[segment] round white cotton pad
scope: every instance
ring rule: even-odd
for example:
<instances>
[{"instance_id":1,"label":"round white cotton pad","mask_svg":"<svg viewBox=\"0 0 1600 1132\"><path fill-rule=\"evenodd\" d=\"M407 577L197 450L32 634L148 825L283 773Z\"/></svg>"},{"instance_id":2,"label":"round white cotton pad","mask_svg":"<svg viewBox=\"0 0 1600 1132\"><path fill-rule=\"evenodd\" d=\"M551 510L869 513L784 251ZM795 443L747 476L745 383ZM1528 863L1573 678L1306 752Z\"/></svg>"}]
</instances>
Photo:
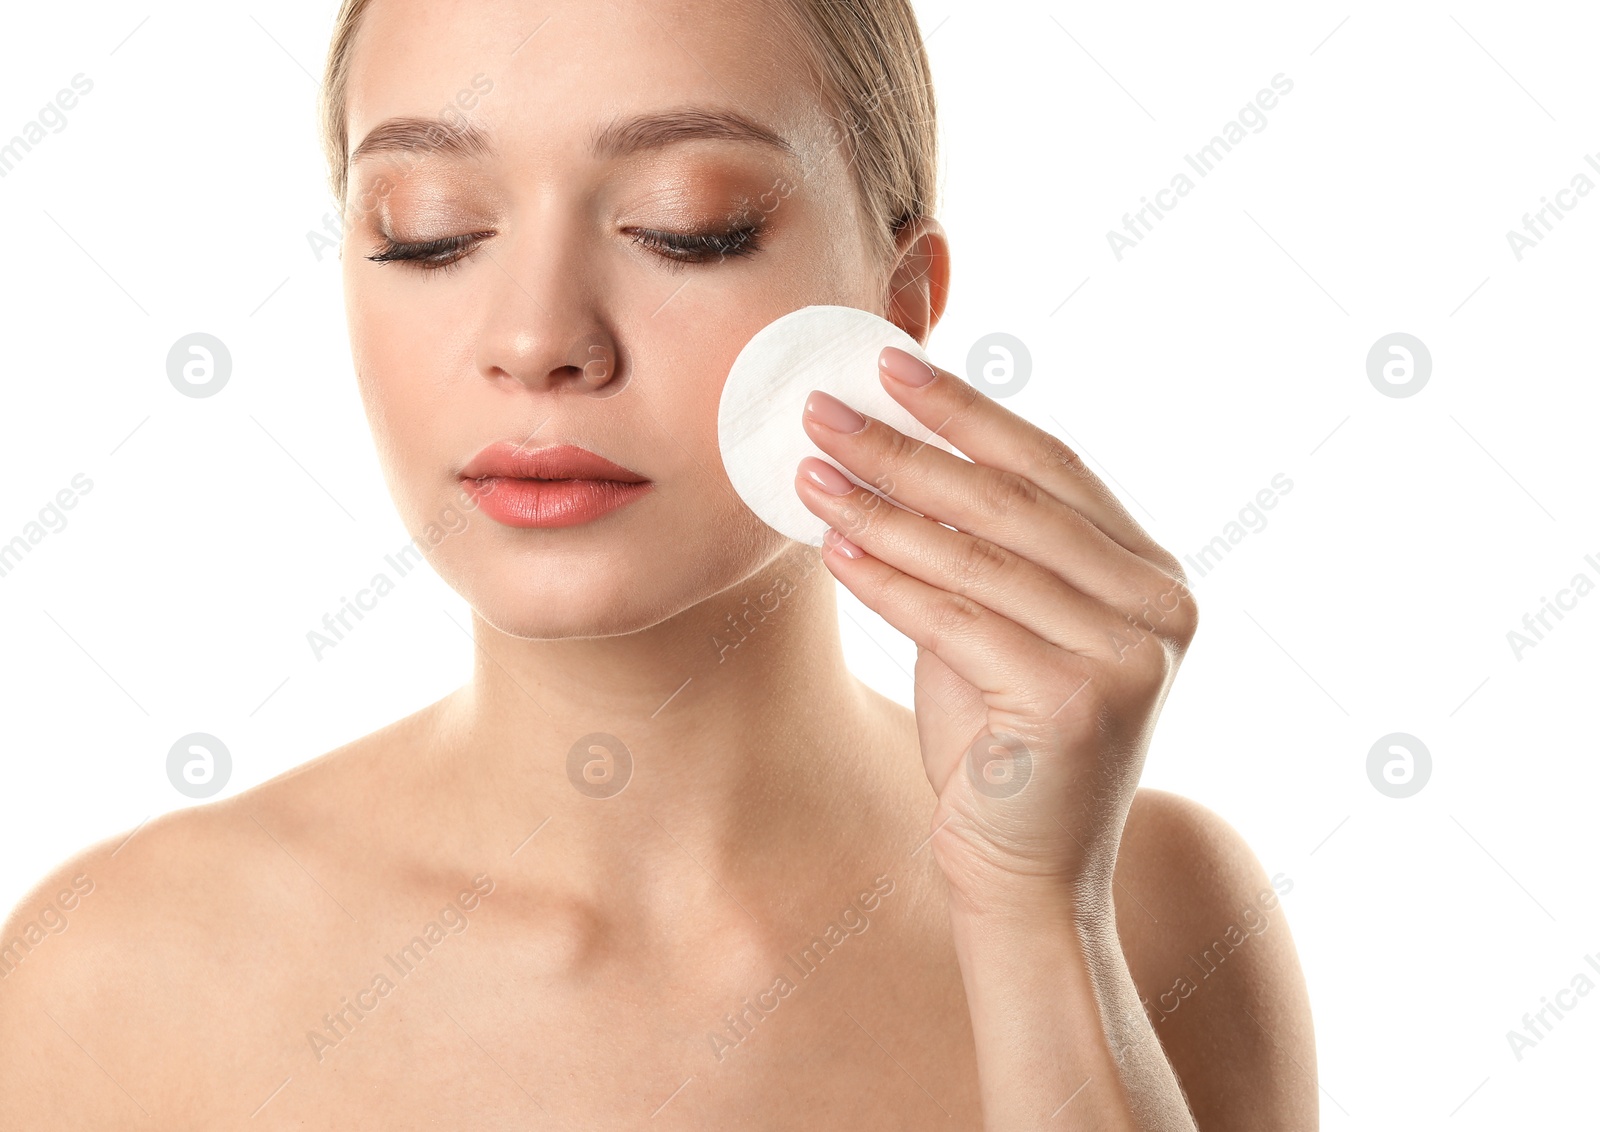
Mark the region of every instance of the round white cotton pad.
<instances>
[{"instance_id":1,"label":"round white cotton pad","mask_svg":"<svg viewBox=\"0 0 1600 1132\"><path fill-rule=\"evenodd\" d=\"M955 452L948 442L921 424L884 389L879 378L878 356L884 346L895 346L926 362L927 356L915 339L892 323L869 312L851 307L814 305L785 314L757 332L736 357L722 392L718 417L718 439L724 466L738 495L763 521L791 539L821 547L828 524L802 504L794 484L798 462L808 454L840 467L811 441L802 422L803 407L811 390L819 389L912 437ZM841 467L850 480L873 491L873 485Z\"/></svg>"}]
</instances>

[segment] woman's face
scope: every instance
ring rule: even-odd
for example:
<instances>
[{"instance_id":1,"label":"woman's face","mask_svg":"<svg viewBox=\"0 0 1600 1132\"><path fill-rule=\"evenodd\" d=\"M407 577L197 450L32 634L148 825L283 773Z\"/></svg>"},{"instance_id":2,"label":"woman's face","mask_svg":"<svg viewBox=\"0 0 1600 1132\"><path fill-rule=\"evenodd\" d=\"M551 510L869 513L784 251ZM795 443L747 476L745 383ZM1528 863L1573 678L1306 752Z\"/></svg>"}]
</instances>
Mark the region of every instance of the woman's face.
<instances>
[{"instance_id":1,"label":"woman's face","mask_svg":"<svg viewBox=\"0 0 1600 1132\"><path fill-rule=\"evenodd\" d=\"M767 322L807 304L840 304L885 313L888 265L875 256L840 125L827 118L797 48L752 0L571 0L555 3L376 0L362 20L351 65L347 109L352 156L342 266L355 367L388 485L421 552L492 626L521 637L604 635L648 627L737 583L792 545L757 519L734 494L719 457L716 421L721 388L737 352ZM633 502L590 521L558 528L509 526L475 506L460 473L483 448L500 440L530 451L567 443L587 448L651 481ZM444 119L445 130L466 120L483 133L483 145L443 146L376 148L392 118ZM371 261L387 247L457 239L423 260ZM713 123L733 114L784 139L788 149Z\"/></svg>"}]
</instances>

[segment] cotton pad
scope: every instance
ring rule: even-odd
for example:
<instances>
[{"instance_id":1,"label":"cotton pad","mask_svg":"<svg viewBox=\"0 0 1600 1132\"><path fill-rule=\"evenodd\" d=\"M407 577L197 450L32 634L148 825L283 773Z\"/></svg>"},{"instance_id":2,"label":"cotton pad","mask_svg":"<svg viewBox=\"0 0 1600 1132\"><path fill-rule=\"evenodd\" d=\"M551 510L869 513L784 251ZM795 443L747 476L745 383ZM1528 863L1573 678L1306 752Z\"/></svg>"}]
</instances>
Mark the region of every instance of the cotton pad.
<instances>
[{"instance_id":1,"label":"cotton pad","mask_svg":"<svg viewBox=\"0 0 1600 1132\"><path fill-rule=\"evenodd\" d=\"M802 504L794 482L800 460L809 454L839 468L853 482L872 491L874 486L838 464L813 444L802 423L803 408L811 391L818 389L918 440L955 452L948 442L921 424L881 386L877 357L885 346L895 346L926 362L927 356L914 338L890 322L867 311L843 306L813 305L788 313L759 330L737 355L722 391L718 416L718 436L723 465L738 495L759 518L788 538L820 547L829 524Z\"/></svg>"}]
</instances>

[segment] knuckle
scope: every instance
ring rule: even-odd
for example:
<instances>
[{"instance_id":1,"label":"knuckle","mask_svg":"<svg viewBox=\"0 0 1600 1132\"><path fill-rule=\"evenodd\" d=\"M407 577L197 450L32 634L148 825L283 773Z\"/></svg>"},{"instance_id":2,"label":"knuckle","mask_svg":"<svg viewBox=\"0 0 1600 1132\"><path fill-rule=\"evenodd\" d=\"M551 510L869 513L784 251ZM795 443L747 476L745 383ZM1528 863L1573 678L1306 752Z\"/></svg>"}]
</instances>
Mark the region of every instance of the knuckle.
<instances>
[{"instance_id":1,"label":"knuckle","mask_svg":"<svg viewBox=\"0 0 1600 1132\"><path fill-rule=\"evenodd\" d=\"M924 446L923 442L916 440L897 429L885 427L882 431L879 441L880 458L889 466L890 472L906 468Z\"/></svg>"},{"instance_id":2,"label":"knuckle","mask_svg":"<svg viewBox=\"0 0 1600 1132\"><path fill-rule=\"evenodd\" d=\"M1150 603L1160 616L1163 632L1181 646L1186 648L1195 635L1199 619L1198 602L1193 591L1179 578L1158 594Z\"/></svg>"},{"instance_id":3,"label":"knuckle","mask_svg":"<svg viewBox=\"0 0 1600 1132\"><path fill-rule=\"evenodd\" d=\"M1175 614L1177 622L1177 639L1185 649L1193 640L1198 630L1200 618L1198 602L1193 593L1185 586L1180 593L1178 608Z\"/></svg>"},{"instance_id":4,"label":"knuckle","mask_svg":"<svg viewBox=\"0 0 1600 1132\"><path fill-rule=\"evenodd\" d=\"M1055 436L1047 434L1043 449L1038 456L1041 467L1052 470L1064 469L1074 474L1081 474L1086 471L1081 457L1075 450Z\"/></svg>"},{"instance_id":5,"label":"knuckle","mask_svg":"<svg viewBox=\"0 0 1600 1132\"><path fill-rule=\"evenodd\" d=\"M1165 573L1172 577L1179 585L1186 586L1187 579L1180 560L1171 552L1162 547L1156 546L1154 550L1154 562Z\"/></svg>"},{"instance_id":6,"label":"knuckle","mask_svg":"<svg viewBox=\"0 0 1600 1132\"><path fill-rule=\"evenodd\" d=\"M953 410L959 420L964 424L972 420L976 414L981 413L984 407L982 402L990 400L985 393L969 383L963 381L949 382L948 389L955 402Z\"/></svg>"},{"instance_id":7,"label":"knuckle","mask_svg":"<svg viewBox=\"0 0 1600 1132\"><path fill-rule=\"evenodd\" d=\"M986 517L993 518L1009 515L1029 508L1039 500L1039 488L1032 480L1011 472L996 471L984 477L981 485L978 503L981 511Z\"/></svg>"},{"instance_id":8,"label":"knuckle","mask_svg":"<svg viewBox=\"0 0 1600 1132\"><path fill-rule=\"evenodd\" d=\"M1168 579L1169 584L1162 588L1144 591L1138 599L1138 608L1130 607L1123 615L1130 630L1138 641L1153 636L1185 648L1193 636L1198 620L1197 604L1194 595L1182 581Z\"/></svg>"},{"instance_id":9,"label":"knuckle","mask_svg":"<svg viewBox=\"0 0 1600 1132\"><path fill-rule=\"evenodd\" d=\"M1152 673L1164 669L1167 660L1166 647L1162 638L1169 630L1163 621L1124 613L1125 629L1118 633L1116 655L1119 671L1126 673L1137 684L1143 684Z\"/></svg>"},{"instance_id":10,"label":"knuckle","mask_svg":"<svg viewBox=\"0 0 1600 1132\"><path fill-rule=\"evenodd\" d=\"M937 641L966 635L983 614L983 607L975 601L960 594L951 593L944 596L936 605L929 619L932 635Z\"/></svg>"},{"instance_id":11,"label":"knuckle","mask_svg":"<svg viewBox=\"0 0 1600 1132\"><path fill-rule=\"evenodd\" d=\"M1104 691L1105 695L1119 704L1130 705L1146 701L1152 689L1164 685L1168 677L1171 657L1164 641L1148 634L1137 645L1124 653Z\"/></svg>"},{"instance_id":12,"label":"knuckle","mask_svg":"<svg viewBox=\"0 0 1600 1132\"><path fill-rule=\"evenodd\" d=\"M971 538L960 552L956 568L959 577L969 582L988 579L1004 571L1013 560L1012 553L998 544L983 538Z\"/></svg>"},{"instance_id":13,"label":"knuckle","mask_svg":"<svg viewBox=\"0 0 1600 1132\"><path fill-rule=\"evenodd\" d=\"M1164 681L1168 673L1172 657L1165 642L1159 638L1152 637L1145 649L1136 650L1134 669L1140 687Z\"/></svg>"}]
</instances>

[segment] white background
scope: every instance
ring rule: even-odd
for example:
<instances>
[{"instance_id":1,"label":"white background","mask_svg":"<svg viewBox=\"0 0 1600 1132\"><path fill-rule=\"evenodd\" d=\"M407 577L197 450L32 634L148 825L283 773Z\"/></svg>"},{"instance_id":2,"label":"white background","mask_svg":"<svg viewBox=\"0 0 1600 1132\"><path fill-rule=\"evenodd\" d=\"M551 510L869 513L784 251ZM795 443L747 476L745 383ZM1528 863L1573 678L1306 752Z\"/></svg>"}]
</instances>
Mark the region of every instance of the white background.
<instances>
[{"instance_id":1,"label":"white background","mask_svg":"<svg viewBox=\"0 0 1600 1132\"><path fill-rule=\"evenodd\" d=\"M1313 994L1325 1128L1596 1127L1590 1071L1600 1044L1600 994L1591 995L1518 1061L1505 1036L1600 953L1596 887L1595 652L1600 596L1589 595L1519 660L1506 635L1600 556L1594 489L1596 192L1518 261L1506 235L1600 156L1595 13L1583 4L986 5L921 2L941 111L945 223L955 245L953 300L929 352L956 369L979 336L1005 330L1027 343L1034 372L1008 405L1074 443L1155 536L1180 555L1196 553L1280 472L1294 484L1256 529L1204 576L1190 569L1204 621L1152 747L1145 781L1198 798L1243 831L1268 870L1294 880L1284 903ZM466 607L424 566L319 663L305 635L408 540L382 482L350 368L338 264L306 240L331 211L312 108L335 4L15 5L5 16L0 138L15 132L80 71L94 88L0 183L6 245L0 542L16 534L79 472L94 488L1 584L0 907L77 849L190 801L167 782L166 750L189 731L222 736L234 758L230 795L417 709L467 678ZM1119 263L1105 237L1281 72L1294 90ZM852 668L909 704L911 645L841 590ZM211 399L179 396L164 373L168 347L197 329L223 338L235 362L228 388ZM1432 776L1415 796L1391 799L1367 779L1368 749L1392 731L1417 736L1432 754ZM1368 348L1395 330L1427 343L1433 373L1415 396L1387 397L1367 380Z\"/></svg>"}]
</instances>

